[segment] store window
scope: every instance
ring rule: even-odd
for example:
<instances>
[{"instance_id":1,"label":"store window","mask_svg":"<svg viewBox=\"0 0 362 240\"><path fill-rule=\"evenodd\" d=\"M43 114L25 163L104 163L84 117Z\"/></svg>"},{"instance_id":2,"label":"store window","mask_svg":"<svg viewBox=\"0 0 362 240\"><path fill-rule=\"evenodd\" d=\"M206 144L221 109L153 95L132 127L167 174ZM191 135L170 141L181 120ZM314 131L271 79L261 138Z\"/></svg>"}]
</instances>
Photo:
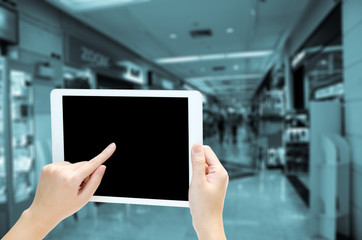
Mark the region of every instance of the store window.
<instances>
[{"instance_id":1,"label":"store window","mask_svg":"<svg viewBox=\"0 0 362 240\"><path fill-rule=\"evenodd\" d=\"M309 108L309 102L315 100L323 100L329 98L336 98L343 96L343 63L342 40L341 11L341 4L337 4L335 8L331 12L319 26L315 30L293 57L292 60L294 104L294 108L300 110L300 109Z\"/></svg>"},{"instance_id":2,"label":"store window","mask_svg":"<svg viewBox=\"0 0 362 240\"><path fill-rule=\"evenodd\" d=\"M285 144L286 160L285 169L289 180L296 188L298 192L307 205L309 204L309 194L312 187L311 180L312 157L313 147L310 143L312 136L311 125L316 124L312 122L312 116L316 116L316 112L311 107L311 102L335 99L343 99L344 92L343 83L343 59L342 36L341 5L339 2L335 7L307 39L295 54L291 57L293 96L293 111L287 113L285 124ZM340 120L343 121L343 115Z\"/></svg>"}]
</instances>

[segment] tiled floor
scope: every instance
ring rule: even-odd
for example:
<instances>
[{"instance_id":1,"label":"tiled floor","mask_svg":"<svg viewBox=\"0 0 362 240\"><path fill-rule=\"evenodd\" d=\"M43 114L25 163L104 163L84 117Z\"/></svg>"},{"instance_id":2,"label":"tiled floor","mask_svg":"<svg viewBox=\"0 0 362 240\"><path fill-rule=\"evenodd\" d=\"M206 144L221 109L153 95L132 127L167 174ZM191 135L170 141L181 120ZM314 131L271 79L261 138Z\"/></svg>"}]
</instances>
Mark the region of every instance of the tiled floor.
<instances>
[{"instance_id":1,"label":"tiled floor","mask_svg":"<svg viewBox=\"0 0 362 240\"><path fill-rule=\"evenodd\" d=\"M228 239L256 240L260 239L277 240L287 240L310 239L308 232L307 208L283 174L278 170L263 170L254 174L232 179L229 184L224 210L224 221L226 233ZM96 206L92 202L78 213L78 221L73 216L66 220L50 233L46 239L88 239L125 239L129 240L164 239L180 240L197 239L193 229L189 209L181 208L124 205L120 204L103 204ZM247 167L250 161L247 150L247 145L244 140L243 129L239 134L237 147L227 144L216 146L217 139L204 141L213 147L221 159L226 159L234 164L240 164Z\"/></svg>"}]
</instances>

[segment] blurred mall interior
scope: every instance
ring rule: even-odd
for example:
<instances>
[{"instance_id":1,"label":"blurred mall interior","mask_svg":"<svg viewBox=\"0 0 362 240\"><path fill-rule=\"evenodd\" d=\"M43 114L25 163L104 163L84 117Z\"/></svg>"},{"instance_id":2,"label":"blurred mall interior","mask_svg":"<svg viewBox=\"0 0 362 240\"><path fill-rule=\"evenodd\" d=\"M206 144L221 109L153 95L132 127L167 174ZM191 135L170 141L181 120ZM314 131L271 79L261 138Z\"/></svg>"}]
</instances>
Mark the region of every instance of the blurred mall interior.
<instances>
[{"instance_id":1,"label":"blurred mall interior","mask_svg":"<svg viewBox=\"0 0 362 240\"><path fill-rule=\"evenodd\" d=\"M0 99L0 236L4 235L31 203L34 196L41 168L52 161L49 93L55 88L98 89L159 89L198 90L203 94L204 142L212 147L229 173L230 180L224 208L224 222L227 239L292 239L362 239L362 29L362 0L352 0L131 0L0 0ZM189 210L185 208L161 207L90 202L80 211L59 224L45 239L196 239Z\"/></svg>"}]
</instances>

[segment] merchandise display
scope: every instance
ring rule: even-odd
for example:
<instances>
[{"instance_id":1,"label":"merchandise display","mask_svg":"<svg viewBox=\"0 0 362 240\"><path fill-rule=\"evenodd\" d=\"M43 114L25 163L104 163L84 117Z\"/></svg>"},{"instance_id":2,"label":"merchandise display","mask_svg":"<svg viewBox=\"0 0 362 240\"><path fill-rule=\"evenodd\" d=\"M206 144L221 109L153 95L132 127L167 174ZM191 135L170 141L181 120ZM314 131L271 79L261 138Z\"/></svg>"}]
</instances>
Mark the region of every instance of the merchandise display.
<instances>
[{"instance_id":1,"label":"merchandise display","mask_svg":"<svg viewBox=\"0 0 362 240\"><path fill-rule=\"evenodd\" d=\"M34 163L34 155L33 136L34 132L33 121L31 112L33 100L32 90L30 82L31 77L26 71L10 70L10 78L11 86L10 95L12 107L11 121L12 123L12 137L13 151L12 155L14 160L13 164L15 176L14 188L15 190L15 201L18 202L27 199L34 189L34 182L35 174L32 166Z\"/></svg>"},{"instance_id":2,"label":"merchandise display","mask_svg":"<svg viewBox=\"0 0 362 240\"><path fill-rule=\"evenodd\" d=\"M263 97L262 100L259 105L259 115L268 117L269 116L273 117L274 116L283 116L285 113L285 104L284 95L283 91L279 90L270 90L272 91L267 91Z\"/></svg>"},{"instance_id":3,"label":"merchandise display","mask_svg":"<svg viewBox=\"0 0 362 240\"><path fill-rule=\"evenodd\" d=\"M268 153L267 166L270 167L275 167L284 166L285 162L285 152L284 148L280 147L278 148L270 148L268 149Z\"/></svg>"},{"instance_id":4,"label":"merchandise display","mask_svg":"<svg viewBox=\"0 0 362 240\"><path fill-rule=\"evenodd\" d=\"M4 222L4 226L11 226L26 208L30 205L35 193L37 181L35 169L34 120L33 108L34 103L32 81L32 69L29 65L16 61L5 58L0 58L1 71L0 88L1 99L0 104L0 218Z\"/></svg>"},{"instance_id":5,"label":"merchandise display","mask_svg":"<svg viewBox=\"0 0 362 240\"><path fill-rule=\"evenodd\" d=\"M286 115L285 122L286 120L286 126L284 140L285 138L285 148L286 160L285 169L287 174L292 175L304 174L308 172L309 166L309 127L307 114L303 112L298 113L294 112Z\"/></svg>"}]
</instances>

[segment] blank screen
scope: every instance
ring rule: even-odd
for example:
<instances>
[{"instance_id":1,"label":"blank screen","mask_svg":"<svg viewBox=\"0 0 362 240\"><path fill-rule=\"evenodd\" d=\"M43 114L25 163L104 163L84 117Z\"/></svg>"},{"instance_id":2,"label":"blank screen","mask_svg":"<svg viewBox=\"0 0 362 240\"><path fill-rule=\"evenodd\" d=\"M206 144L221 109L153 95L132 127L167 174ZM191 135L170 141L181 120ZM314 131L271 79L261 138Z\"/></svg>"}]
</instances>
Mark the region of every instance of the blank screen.
<instances>
[{"instance_id":1,"label":"blank screen","mask_svg":"<svg viewBox=\"0 0 362 240\"><path fill-rule=\"evenodd\" d=\"M101 152L108 144L115 142L117 146L115 153L105 163L107 168L101 184L94 195L121 197L188 201L189 176L188 98L146 97L63 96L64 160L72 163L89 160Z\"/></svg>"}]
</instances>

